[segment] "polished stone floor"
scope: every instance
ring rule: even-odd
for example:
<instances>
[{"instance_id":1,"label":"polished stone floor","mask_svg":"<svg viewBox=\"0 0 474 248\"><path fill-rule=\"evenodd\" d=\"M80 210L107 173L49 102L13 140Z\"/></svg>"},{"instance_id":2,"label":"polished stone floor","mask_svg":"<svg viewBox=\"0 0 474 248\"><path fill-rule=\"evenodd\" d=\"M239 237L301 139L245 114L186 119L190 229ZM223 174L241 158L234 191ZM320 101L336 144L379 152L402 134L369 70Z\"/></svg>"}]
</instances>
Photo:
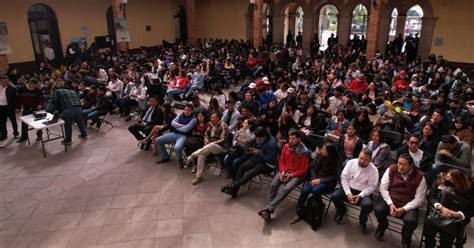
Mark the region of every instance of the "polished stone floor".
<instances>
[{"instance_id":1,"label":"polished stone floor","mask_svg":"<svg viewBox=\"0 0 474 248\"><path fill-rule=\"evenodd\" d=\"M129 124L116 117L111 117L114 128L105 126L98 132L94 129L89 129L89 139L80 141L76 137L78 132L74 129L73 144L67 153L57 140L46 145L47 158L42 158L41 145L37 142L29 146L25 143L17 145L11 137L4 143L6 150L0 151L0 247L20 248L25 247L173 247L319 247L327 245L331 247L401 247L399 234L387 232L382 243L373 238L376 221L373 215L366 235L359 231L356 220L346 217L342 226L333 222L334 210L332 206L320 230L314 233L304 221L290 225L296 203L295 199L286 199L276 210L275 220L266 224L256 213L264 206L268 188L254 184L250 190L243 188L237 200L220 193L220 187L225 181L224 177L219 177L219 171L213 167L208 171L204 182L196 186L190 185L193 175L187 170L180 170L174 161L160 165L155 164L156 157L139 149L136 142L126 129ZM472 247L474 235L471 227L467 247ZM419 239L422 225L417 230ZM419 243L414 236L413 243Z\"/></svg>"}]
</instances>

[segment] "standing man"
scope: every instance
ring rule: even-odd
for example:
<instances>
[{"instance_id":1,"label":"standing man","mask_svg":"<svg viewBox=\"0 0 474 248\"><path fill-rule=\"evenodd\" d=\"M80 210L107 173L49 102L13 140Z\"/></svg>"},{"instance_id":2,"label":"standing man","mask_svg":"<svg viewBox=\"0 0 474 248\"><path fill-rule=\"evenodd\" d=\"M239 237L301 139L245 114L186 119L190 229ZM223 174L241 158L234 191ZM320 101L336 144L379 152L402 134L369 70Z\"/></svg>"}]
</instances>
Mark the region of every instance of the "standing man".
<instances>
[{"instance_id":1,"label":"standing man","mask_svg":"<svg viewBox=\"0 0 474 248\"><path fill-rule=\"evenodd\" d=\"M34 111L42 110L45 104L43 96L43 92L38 88L38 81L36 78L32 78L27 81L26 86L19 87L17 91L17 102L15 105L16 109L19 113L21 107L23 109L22 116L33 114ZM17 141L18 144L28 139L28 125L22 123L21 133L21 137ZM39 140L41 135L41 131L37 131L37 140Z\"/></svg>"},{"instance_id":2,"label":"standing man","mask_svg":"<svg viewBox=\"0 0 474 248\"><path fill-rule=\"evenodd\" d=\"M427 188L424 175L415 165L412 157L408 154L401 154L397 164L392 164L384 174L381 180L380 191L383 201L378 202L375 206L374 212L378 222L378 226L375 233L375 237L379 240L383 238L385 230L389 227L387 216L390 215L403 220L402 234L402 244L404 248L411 248L411 240L413 232L417 227L418 223L418 208L422 206Z\"/></svg>"},{"instance_id":3,"label":"standing man","mask_svg":"<svg viewBox=\"0 0 474 248\"><path fill-rule=\"evenodd\" d=\"M14 138L18 138L18 128L16 120L15 109L15 104L16 88L11 85L8 77L4 75L0 75L0 141L7 139L7 130L6 123L8 118L10 118L12 125Z\"/></svg>"},{"instance_id":4,"label":"standing man","mask_svg":"<svg viewBox=\"0 0 474 248\"><path fill-rule=\"evenodd\" d=\"M52 102L56 110L62 113L61 117L65 122L64 126L65 130L65 144L71 144L72 142L71 135L72 137L72 124L76 123L80 131L79 138L83 139L87 138L87 134L83 118L82 109L79 96L75 90L72 85L72 81L68 80L65 84L65 87L60 88L54 92L52 98Z\"/></svg>"},{"instance_id":5,"label":"standing man","mask_svg":"<svg viewBox=\"0 0 474 248\"><path fill-rule=\"evenodd\" d=\"M365 233L368 216L373 209L372 194L378 183L378 179L379 177L377 168L371 163L372 153L368 150L364 149L360 152L359 157L348 161L343 170L341 176L341 183L342 187L335 190L335 192L330 196L336 208L335 221L340 225L347 210L346 206L344 205L344 201L361 206L361 209L359 217L359 228Z\"/></svg>"},{"instance_id":6,"label":"standing man","mask_svg":"<svg viewBox=\"0 0 474 248\"><path fill-rule=\"evenodd\" d=\"M54 63L55 57L55 52L50 43L48 43L47 47L45 47L43 51L44 53L45 59L48 64L50 64Z\"/></svg>"},{"instance_id":7,"label":"standing man","mask_svg":"<svg viewBox=\"0 0 474 248\"><path fill-rule=\"evenodd\" d=\"M271 215L275 209L286 197L297 186L303 181L308 167L310 150L301 142L301 132L298 130L292 130L289 134L288 143L283 146L278 163L278 170L271 184L266 207L257 213L268 223L271 219ZM278 194L278 189L283 184L285 184L284 189Z\"/></svg>"},{"instance_id":8,"label":"standing man","mask_svg":"<svg viewBox=\"0 0 474 248\"><path fill-rule=\"evenodd\" d=\"M158 104L159 100L158 101L158 96L154 95L156 96L151 96L148 102L148 106L145 110L141 115L137 123L132 125L128 127L129 132L138 140L136 141L141 141L146 138L143 135L144 133L147 137L155 125L159 125L163 124L164 120L164 115L160 108ZM141 144L140 149L149 150L152 141L150 140L147 142Z\"/></svg>"}]
</instances>

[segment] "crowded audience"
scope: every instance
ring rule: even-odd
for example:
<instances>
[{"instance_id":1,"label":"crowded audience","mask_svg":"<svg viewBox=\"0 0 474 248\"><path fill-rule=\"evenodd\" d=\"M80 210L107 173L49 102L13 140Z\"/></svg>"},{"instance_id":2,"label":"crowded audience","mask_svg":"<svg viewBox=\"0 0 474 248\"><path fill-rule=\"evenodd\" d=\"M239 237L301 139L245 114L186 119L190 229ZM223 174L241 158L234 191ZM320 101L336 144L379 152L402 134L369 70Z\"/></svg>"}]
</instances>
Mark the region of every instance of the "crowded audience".
<instances>
[{"instance_id":1,"label":"crowded audience","mask_svg":"<svg viewBox=\"0 0 474 248\"><path fill-rule=\"evenodd\" d=\"M417 228L420 208L442 213L446 217L456 219L456 232L450 233L428 221L424 222L427 247L434 247L434 237L439 231L443 248L466 243L465 227L474 213L471 177L472 108L474 96L466 74L460 69L453 68L442 56L431 55L428 59L404 55L377 55L373 58L366 57L360 48L345 48L335 43L324 51L312 51L310 56L301 56L301 46L271 44L255 49L250 42L204 38L191 45L165 43L161 46L126 52L108 51L85 55L58 67L46 63L44 68L31 74L22 74L14 68L0 78L1 141L7 138L7 118L12 121L13 136L21 143L28 138L27 126L23 124L19 135L13 112L22 110L22 116L44 109L52 113L58 112L66 122L66 145L71 144L72 123L77 123L80 130L79 139L87 138L87 129L98 128L103 124L100 117L116 115L118 120L129 123L128 131L135 137L144 157L151 148L159 164L170 161L173 153L180 169L189 170L196 175L190 183L197 185L205 180L210 160L216 160L231 181L222 185L221 192L236 198L240 188L258 176L272 178L264 208L257 213L268 223L278 215L277 206L296 190L301 191L292 224L304 219L309 200L322 205L322 195L328 195L336 208L335 221L342 225L349 204L360 206L359 227L365 233L369 214L374 210L378 223L375 236L380 241L389 225L388 216L403 219L402 239L403 247L411 247L412 232ZM468 202L461 206L453 205L442 196L447 191ZM423 202L429 192L429 203ZM205 103L203 95L211 97Z\"/></svg>"}]
</instances>

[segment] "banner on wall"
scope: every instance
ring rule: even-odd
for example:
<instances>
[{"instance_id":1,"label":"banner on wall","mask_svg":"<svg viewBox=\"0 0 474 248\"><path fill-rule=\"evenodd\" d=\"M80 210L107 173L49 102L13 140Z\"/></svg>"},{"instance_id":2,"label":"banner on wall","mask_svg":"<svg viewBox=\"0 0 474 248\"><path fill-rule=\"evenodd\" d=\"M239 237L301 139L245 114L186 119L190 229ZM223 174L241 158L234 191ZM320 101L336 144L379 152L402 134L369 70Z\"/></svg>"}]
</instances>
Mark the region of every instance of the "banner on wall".
<instances>
[{"instance_id":1,"label":"banner on wall","mask_svg":"<svg viewBox=\"0 0 474 248\"><path fill-rule=\"evenodd\" d=\"M0 22L0 54L11 54L11 48L9 42L8 35L8 31L6 22Z\"/></svg>"},{"instance_id":2,"label":"banner on wall","mask_svg":"<svg viewBox=\"0 0 474 248\"><path fill-rule=\"evenodd\" d=\"M128 20L123 18L116 18L118 19L114 19L116 34L116 38L117 42L129 42L130 40L129 29Z\"/></svg>"}]
</instances>

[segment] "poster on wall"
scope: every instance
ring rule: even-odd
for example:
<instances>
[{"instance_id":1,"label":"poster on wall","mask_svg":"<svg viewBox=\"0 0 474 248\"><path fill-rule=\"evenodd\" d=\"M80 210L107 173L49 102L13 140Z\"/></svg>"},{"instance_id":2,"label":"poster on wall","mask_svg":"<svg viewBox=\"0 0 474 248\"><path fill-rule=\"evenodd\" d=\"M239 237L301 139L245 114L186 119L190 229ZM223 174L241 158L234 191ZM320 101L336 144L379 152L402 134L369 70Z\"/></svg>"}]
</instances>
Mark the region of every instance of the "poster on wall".
<instances>
[{"instance_id":1,"label":"poster on wall","mask_svg":"<svg viewBox=\"0 0 474 248\"><path fill-rule=\"evenodd\" d=\"M0 22L0 54L11 54L11 49L8 38L8 31L6 22Z\"/></svg>"},{"instance_id":2,"label":"poster on wall","mask_svg":"<svg viewBox=\"0 0 474 248\"><path fill-rule=\"evenodd\" d=\"M114 19L116 34L116 38L117 42L129 42L130 40L129 31L128 20L123 18L116 18L118 19Z\"/></svg>"}]
</instances>

